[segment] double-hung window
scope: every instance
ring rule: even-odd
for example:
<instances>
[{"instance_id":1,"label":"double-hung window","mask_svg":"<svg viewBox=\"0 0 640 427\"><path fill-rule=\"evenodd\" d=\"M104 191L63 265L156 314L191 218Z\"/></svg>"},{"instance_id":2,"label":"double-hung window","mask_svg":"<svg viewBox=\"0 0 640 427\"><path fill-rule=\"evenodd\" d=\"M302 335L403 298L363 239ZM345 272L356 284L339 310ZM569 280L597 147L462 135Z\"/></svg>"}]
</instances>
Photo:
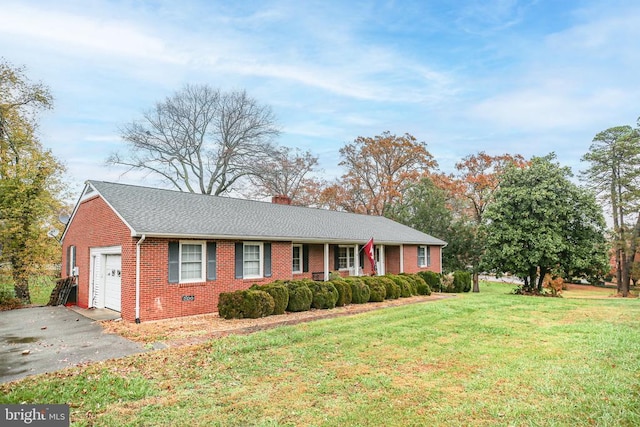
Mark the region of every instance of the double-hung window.
<instances>
[{"instance_id":1,"label":"double-hung window","mask_svg":"<svg viewBox=\"0 0 640 427\"><path fill-rule=\"evenodd\" d=\"M427 246L419 246L418 249L418 265L421 267L429 267L431 264L429 247Z\"/></svg>"},{"instance_id":2,"label":"double-hung window","mask_svg":"<svg viewBox=\"0 0 640 427\"><path fill-rule=\"evenodd\" d=\"M340 246L338 249L338 266L340 270L353 269L355 265L355 247L351 246Z\"/></svg>"},{"instance_id":3,"label":"double-hung window","mask_svg":"<svg viewBox=\"0 0 640 427\"><path fill-rule=\"evenodd\" d=\"M255 278L260 278L263 276L262 253L262 243L253 243L245 242L243 246L243 277L248 279Z\"/></svg>"},{"instance_id":4,"label":"double-hung window","mask_svg":"<svg viewBox=\"0 0 640 427\"><path fill-rule=\"evenodd\" d=\"M196 282L204 281L205 264L204 251L204 242L180 242L180 259L179 263L180 267L180 272L179 274L181 283Z\"/></svg>"},{"instance_id":5,"label":"double-hung window","mask_svg":"<svg viewBox=\"0 0 640 427\"><path fill-rule=\"evenodd\" d=\"M216 279L216 242L190 241L187 240L178 242L176 241L168 243L168 283L191 283L202 282Z\"/></svg>"},{"instance_id":6,"label":"double-hung window","mask_svg":"<svg viewBox=\"0 0 640 427\"><path fill-rule=\"evenodd\" d=\"M269 242L235 242L235 279L256 279L272 276L271 249L273 245Z\"/></svg>"},{"instance_id":7,"label":"double-hung window","mask_svg":"<svg viewBox=\"0 0 640 427\"><path fill-rule=\"evenodd\" d=\"M302 261L303 255L303 246L295 243L292 247L292 273L297 274L302 273L303 269Z\"/></svg>"}]
</instances>

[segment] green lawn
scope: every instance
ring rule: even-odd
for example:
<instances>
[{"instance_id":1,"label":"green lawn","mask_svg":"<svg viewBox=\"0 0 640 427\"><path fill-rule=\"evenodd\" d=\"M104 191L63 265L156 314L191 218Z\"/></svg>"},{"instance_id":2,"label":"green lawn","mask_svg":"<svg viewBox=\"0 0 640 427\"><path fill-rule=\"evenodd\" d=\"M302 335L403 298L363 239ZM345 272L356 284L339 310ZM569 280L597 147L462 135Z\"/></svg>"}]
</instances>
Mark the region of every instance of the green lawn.
<instances>
[{"instance_id":1,"label":"green lawn","mask_svg":"<svg viewBox=\"0 0 640 427\"><path fill-rule=\"evenodd\" d=\"M56 279L52 276L35 276L29 280L29 288L31 299L31 303L35 305L46 305L49 301L51 293L56 283ZM4 291L9 292L11 296L15 296L13 288L14 287L13 280L8 276L4 275L0 277L0 291Z\"/></svg>"},{"instance_id":2,"label":"green lawn","mask_svg":"<svg viewBox=\"0 0 640 427\"><path fill-rule=\"evenodd\" d=\"M232 336L194 347L171 349L32 378L0 387L0 402L70 403L74 422L78 425L255 426L426 426L430 425L543 426L640 426L640 300L611 298L600 299L534 298L506 294L513 286L484 283L479 294L467 294L440 301L386 309L363 314L273 329L245 336Z\"/></svg>"}]
</instances>

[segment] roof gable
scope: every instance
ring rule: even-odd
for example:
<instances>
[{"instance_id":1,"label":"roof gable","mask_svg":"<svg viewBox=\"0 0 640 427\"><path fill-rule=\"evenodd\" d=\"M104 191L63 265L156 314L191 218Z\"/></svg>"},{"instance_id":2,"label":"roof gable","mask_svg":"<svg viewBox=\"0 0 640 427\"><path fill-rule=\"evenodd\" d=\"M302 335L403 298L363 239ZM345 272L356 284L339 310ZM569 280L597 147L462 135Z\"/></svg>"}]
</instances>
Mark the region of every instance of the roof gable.
<instances>
[{"instance_id":1,"label":"roof gable","mask_svg":"<svg viewBox=\"0 0 640 427\"><path fill-rule=\"evenodd\" d=\"M151 236L242 239L254 239L341 243L365 241L373 237L377 244L413 244L446 245L444 241L383 217L363 215L319 209L276 204L265 202L189 193L169 190L97 181L87 181L87 185L95 189L132 230L132 235L140 236L144 234Z\"/></svg>"}]
</instances>

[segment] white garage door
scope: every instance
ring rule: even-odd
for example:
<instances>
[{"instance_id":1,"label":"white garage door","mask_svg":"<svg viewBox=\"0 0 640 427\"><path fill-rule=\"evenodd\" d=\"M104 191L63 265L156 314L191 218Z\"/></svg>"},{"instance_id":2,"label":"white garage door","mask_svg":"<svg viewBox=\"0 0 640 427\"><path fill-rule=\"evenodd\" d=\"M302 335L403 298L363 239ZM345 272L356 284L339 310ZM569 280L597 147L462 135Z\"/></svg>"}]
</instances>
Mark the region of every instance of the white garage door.
<instances>
[{"instance_id":1,"label":"white garage door","mask_svg":"<svg viewBox=\"0 0 640 427\"><path fill-rule=\"evenodd\" d=\"M105 256L105 271L104 304L105 307L116 311L121 311L121 255L109 254Z\"/></svg>"}]
</instances>

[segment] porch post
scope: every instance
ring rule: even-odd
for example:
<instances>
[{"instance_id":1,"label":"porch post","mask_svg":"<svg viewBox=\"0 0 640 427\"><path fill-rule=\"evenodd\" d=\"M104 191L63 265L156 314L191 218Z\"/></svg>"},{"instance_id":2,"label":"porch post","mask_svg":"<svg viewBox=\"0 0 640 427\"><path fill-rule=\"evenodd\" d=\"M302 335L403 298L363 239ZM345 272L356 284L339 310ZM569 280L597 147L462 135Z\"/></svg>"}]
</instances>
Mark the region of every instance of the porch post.
<instances>
[{"instance_id":1,"label":"porch post","mask_svg":"<svg viewBox=\"0 0 640 427\"><path fill-rule=\"evenodd\" d=\"M355 276L360 276L360 261L359 263L360 257L359 246L357 243L354 248L354 260Z\"/></svg>"},{"instance_id":2,"label":"porch post","mask_svg":"<svg viewBox=\"0 0 640 427\"><path fill-rule=\"evenodd\" d=\"M324 281L329 281L329 244L325 242L324 247L324 265L323 269L324 275Z\"/></svg>"},{"instance_id":3,"label":"porch post","mask_svg":"<svg viewBox=\"0 0 640 427\"><path fill-rule=\"evenodd\" d=\"M400 273L403 273L404 271L404 259L403 248L403 244L401 244L400 247Z\"/></svg>"}]
</instances>

